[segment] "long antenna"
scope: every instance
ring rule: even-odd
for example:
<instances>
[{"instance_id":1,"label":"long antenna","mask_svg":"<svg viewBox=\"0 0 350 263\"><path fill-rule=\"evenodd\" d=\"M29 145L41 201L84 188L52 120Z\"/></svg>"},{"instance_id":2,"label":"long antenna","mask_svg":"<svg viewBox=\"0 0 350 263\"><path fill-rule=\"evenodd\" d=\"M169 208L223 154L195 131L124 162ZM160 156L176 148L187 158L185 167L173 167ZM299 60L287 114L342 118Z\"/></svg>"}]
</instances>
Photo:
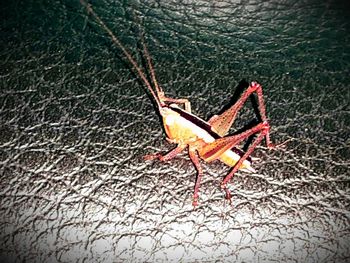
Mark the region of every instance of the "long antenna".
<instances>
[{"instance_id":1,"label":"long antenna","mask_svg":"<svg viewBox=\"0 0 350 263\"><path fill-rule=\"evenodd\" d=\"M159 109L163 106L159 98L158 93L156 94L152 88L151 84L150 84L142 70L137 64L136 62L127 50L122 44L119 40L107 26L94 11L91 6L92 5L88 4L85 0L80 0L80 3L84 6L85 6L88 11L88 13L92 14L93 16L103 29L108 33L111 38L111 39L123 52L129 61L131 63L141 79L142 79L152 96L155 100ZM151 73L153 78L154 77L154 73ZM158 91L158 85L157 87L157 93Z\"/></svg>"},{"instance_id":2,"label":"long antenna","mask_svg":"<svg viewBox=\"0 0 350 263\"><path fill-rule=\"evenodd\" d=\"M154 84L157 94L163 96L164 94L163 90L162 89L158 84L157 79L156 81L155 71L152 65L150 54L149 55L148 49L145 43L144 36L141 32L141 40L144 51L144 53L146 57L147 61L151 76L153 84Z\"/></svg>"}]
</instances>

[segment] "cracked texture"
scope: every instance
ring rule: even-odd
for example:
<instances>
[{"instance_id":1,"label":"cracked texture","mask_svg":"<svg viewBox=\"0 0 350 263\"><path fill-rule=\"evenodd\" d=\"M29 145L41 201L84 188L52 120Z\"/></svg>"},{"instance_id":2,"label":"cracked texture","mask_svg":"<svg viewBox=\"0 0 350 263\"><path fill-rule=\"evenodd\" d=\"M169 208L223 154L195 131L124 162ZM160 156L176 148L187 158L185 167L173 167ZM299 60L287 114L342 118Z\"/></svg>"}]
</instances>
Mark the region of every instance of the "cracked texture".
<instances>
[{"instance_id":1,"label":"cracked texture","mask_svg":"<svg viewBox=\"0 0 350 263\"><path fill-rule=\"evenodd\" d=\"M92 1L95 10L141 63L137 35L131 9L139 15L159 81L169 96L190 98L194 114L206 119L219 111L228 103L238 84L242 79L259 81L264 87L268 114L272 127L272 138L276 143L291 139L284 150L269 151L262 145L254 153L256 174L237 173L229 185L233 195L233 206L228 206L218 185L229 168L217 162L203 165L205 173L201 187L199 208L193 210L191 203L196 172L185 153L168 163L143 162L142 155L160 151L164 152L174 147L165 141L159 119L152 104L118 50L77 1L10 1L1 5L0 98L0 255L4 262L94 262L155 261L300 262L349 262L349 224L350 88L349 83L350 53L348 6L340 1L221 1ZM248 103L235 123L238 128L255 116Z\"/></svg>"}]
</instances>

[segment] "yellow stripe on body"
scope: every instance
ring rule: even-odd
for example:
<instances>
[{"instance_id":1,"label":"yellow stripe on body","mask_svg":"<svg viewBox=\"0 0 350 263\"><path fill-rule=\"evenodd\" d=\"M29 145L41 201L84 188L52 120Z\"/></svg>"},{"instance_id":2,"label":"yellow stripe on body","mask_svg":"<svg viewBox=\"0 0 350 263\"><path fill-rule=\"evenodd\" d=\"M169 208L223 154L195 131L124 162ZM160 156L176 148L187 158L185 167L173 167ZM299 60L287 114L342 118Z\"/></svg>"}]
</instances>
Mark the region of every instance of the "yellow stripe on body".
<instances>
[{"instance_id":1,"label":"yellow stripe on body","mask_svg":"<svg viewBox=\"0 0 350 263\"><path fill-rule=\"evenodd\" d=\"M222 154L219 158L219 159L227 165L232 167L237 163L240 158L240 156L234 152L230 150L228 150ZM240 169L244 169L251 172L255 172L255 170L256 169L252 168L251 164L252 163L247 160L245 160L242 164L240 168Z\"/></svg>"}]
</instances>

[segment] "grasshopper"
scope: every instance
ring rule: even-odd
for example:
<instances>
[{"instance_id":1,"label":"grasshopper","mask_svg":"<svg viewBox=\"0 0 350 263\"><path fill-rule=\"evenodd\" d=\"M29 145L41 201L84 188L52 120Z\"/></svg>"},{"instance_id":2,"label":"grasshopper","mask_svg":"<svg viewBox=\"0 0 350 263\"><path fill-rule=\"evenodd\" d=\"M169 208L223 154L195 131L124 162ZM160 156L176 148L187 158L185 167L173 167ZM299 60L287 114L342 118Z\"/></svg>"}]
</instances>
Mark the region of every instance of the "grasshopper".
<instances>
[{"instance_id":1,"label":"grasshopper","mask_svg":"<svg viewBox=\"0 0 350 263\"><path fill-rule=\"evenodd\" d=\"M219 115L214 115L207 122L191 113L191 105L188 99L177 99L167 97L156 79L155 72L143 35L141 35L141 41L143 50L150 75L150 81L146 76L142 69L138 65L136 61L115 35L100 18L85 0L80 0L81 4L86 8L88 13L92 15L101 27L107 32L114 44L120 48L127 60L131 63L132 67L136 74L144 84L146 89L150 94L162 119L162 122L168 141L177 145L174 149L165 154L157 153L144 156L144 160L152 160L157 159L164 162L170 160L187 148L189 156L197 171L192 204L195 208L198 204L200 185L203 173L200 163L200 158L206 162L211 162L215 160L219 160L232 168L230 172L226 175L221 183L221 188L225 193L226 198L230 201L232 196L226 185L240 168L250 172L254 172L250 156L253 151L261 142L265 137L267 148L273 148L274 146L270 140L270 126L266 114L263 92L261 85L256 82L252 82L236 103ZM227 135L228 132L234 121L237 114L247 100L253 94L257 95L258 106L261 122L239 134ZM243 141L253 135L256 135L246 152L239 150L236 146Z\"/></svg>"}]
</instances>

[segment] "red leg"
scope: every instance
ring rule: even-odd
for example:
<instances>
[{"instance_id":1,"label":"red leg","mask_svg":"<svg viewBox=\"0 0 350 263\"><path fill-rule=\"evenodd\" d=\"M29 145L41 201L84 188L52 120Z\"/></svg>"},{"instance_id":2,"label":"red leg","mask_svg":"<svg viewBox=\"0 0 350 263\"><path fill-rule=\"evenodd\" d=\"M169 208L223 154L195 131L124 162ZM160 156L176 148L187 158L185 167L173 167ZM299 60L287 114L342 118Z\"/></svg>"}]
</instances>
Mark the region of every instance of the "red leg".
<instances>
[{"instance_id":1,"label":"red leg","mask_svg":"<svg viewBox=\"0 0 350 263\"><path fill-rule=\"evenodd\" d=\"M189 155L192 162L194 164L197 171L197 176L194 190L193 201L193 205L195 208L198 204L198 203L199 193L198 195L201 180L203 172L201 167L200 164L199 158L196 152L196 150L191 147L189 147Z\"/></svg>"},{"instance_id":2,"label":"red leg","mask_svg":"<svg viewBox=\"0 0 350 263\"><path fill-rule=\"evenodd\" d=\"M160 153L146 155L142 158L145 160L151 160L158 159L161 161L167 161L173 159L174 157L185 149L186 145L178 145L178 146L169 152L164 155L163 155Z\"/></svg>"},{"instance_id":3,"label":"red leg","mask_svg":"<svg viewBox=\"0 0 350 263\"><path fill-rule=\"evenodd\" d=\"M256 87L256 92L258 97L259 111L261 116L262 122L268 121L267 120L266 113L266 109L261 85L253 81L251 85ZM265 133L266 143L267 147L269 148L273 148L274 146L271 142L270 137L270 133L268 129Z\"/></svg>"},{"instance_id":4,"label":"red leg","mask_svg":"<svg viewBox=\"0 0 350 263\"><path fill-rule=\"evenodd\" d=\"M227 189L226 185L227 183L239 169L244 161L244 159L245 161L249 155L253 152L257 145L259 145L259 144L269 131L269 126L265 126L260 132L258 136L254 141L247 151L239 160L235 165L231 171L229 173L224 179L221 184L221 189L223 189L224 190L226 194L226 198L231 202L231 194L229 190Z\"/></svg>"},{"instance_id":5,"label":"red leg","mask_svg":"<svg viewBox=\"0 0 350 263\"><path fill-rule=\"evenodd\" d=\"M243 106L246 101L252 93L256 92L258 99L258 105L261 118L263 122L267 122L266 111L265 106L262 89L261 85L253 81L248 88L237 102L227 110L220 115L215 115L208 121L217 133L222 136L225 136L231 127L238 112ZM265 135L266 141L268 147L272 147L270 140L269 132Z\"/></svg>"},{"instance_id":6,"label":"red leg","mask_svg":"<svg viewBox=\"0 0 350 263\"><path fill-rule=\"evenodd\" d=\"M262 122L264 123L260 123L253 127L239 134L229 136L220 138L209 144L207 144L201 148L200 148L199 152L202 159L208 162L212 161L219 158L226 151L237 145L237 144L246 139L252 135L259 133L263 130L269 128L269 124L266 122Z\"/></svg>"},{"instance_id":7,"label":"red leg","mask_svg":"<svg viewBox=\"0 0 350 263\"><path fill-rule=\"evenodd\" d=\"M168 102L178 104L183 104L184 106L185 111L189 112L190 114L191 112L191 104L189 100L187 99L176 99L165 97L164 93L161 93L160 96L160 100L164 102Z\"/></svg>"}]
</instances>

